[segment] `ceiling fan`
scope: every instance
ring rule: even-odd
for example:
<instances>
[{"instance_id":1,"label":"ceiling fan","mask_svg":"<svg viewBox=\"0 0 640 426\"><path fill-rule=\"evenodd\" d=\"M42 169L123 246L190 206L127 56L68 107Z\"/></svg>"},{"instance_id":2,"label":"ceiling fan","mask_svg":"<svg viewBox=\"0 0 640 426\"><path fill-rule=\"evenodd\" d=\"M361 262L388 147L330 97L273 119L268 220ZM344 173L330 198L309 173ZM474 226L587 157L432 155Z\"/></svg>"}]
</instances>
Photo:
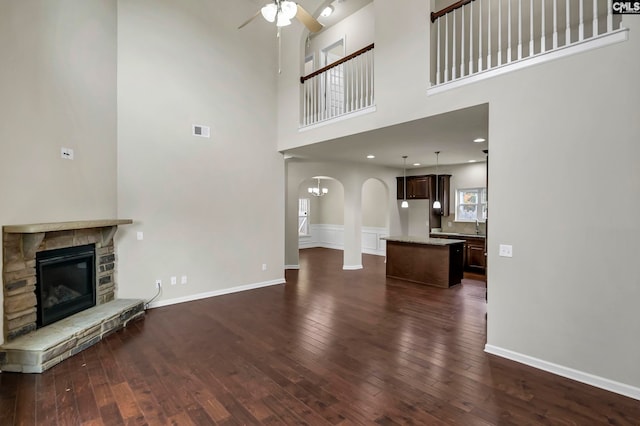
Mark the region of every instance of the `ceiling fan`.
<instances>
[{"instance_id":1,"label":"ceiling fan","mask_svg":"<svg viewBox=\"0 0 640 426\"><path fill-rule=\"evenodd\" d=\"M276 22L277 28L290 25L291 21L294 17L307 27L311 33L319 32L323 27L318 21L301 6L293 1L283 0L273 0L273 2L267 4L258 11L250 18L239 26L239 30L251 22L262 13L263 18L269 22Z\"/></svg>"}]
</instances>

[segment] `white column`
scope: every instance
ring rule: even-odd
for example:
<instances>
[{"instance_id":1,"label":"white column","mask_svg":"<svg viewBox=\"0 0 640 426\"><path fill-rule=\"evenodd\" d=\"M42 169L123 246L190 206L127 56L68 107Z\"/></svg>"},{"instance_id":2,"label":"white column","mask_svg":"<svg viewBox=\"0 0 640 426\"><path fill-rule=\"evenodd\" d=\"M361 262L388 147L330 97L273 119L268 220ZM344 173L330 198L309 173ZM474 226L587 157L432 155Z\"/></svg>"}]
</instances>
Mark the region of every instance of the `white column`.
<instances>
[{"instance_id":1,"label":"white column","mask_svg":"<svg viewBox=\"0 0 640 426\"><path fill-rule=\"evenodd\" d=\"M362 269L362 244L361 240L362 216L362 182L354 176L353 176L341 182L344 188L344 240L343 269L348 270Z\"/></svg>"}]
</instances>

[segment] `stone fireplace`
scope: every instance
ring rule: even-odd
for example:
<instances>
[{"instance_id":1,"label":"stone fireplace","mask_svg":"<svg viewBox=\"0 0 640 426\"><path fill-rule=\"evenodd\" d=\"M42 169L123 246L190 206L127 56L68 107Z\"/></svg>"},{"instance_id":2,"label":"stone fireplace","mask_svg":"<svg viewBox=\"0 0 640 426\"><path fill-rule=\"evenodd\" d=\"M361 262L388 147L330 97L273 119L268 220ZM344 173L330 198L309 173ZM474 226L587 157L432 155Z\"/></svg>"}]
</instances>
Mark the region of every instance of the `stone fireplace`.
<instances>
[{"instance_id":1,"label":"stone fireplace","mask_svg":"<svg viewBox=\"0 0 640 426\"><path fill-rule=\"evenodd\" d=\"M115 290L116 254L113 239L118 226L132 223L132 220L98 220L88 221L3 226L3 254L4 336L5 344L0 347L0 368L4 371L41 372L98 341L105 335L133 320L144 315L144 303L140 300L115 300ZM64 312L72 300L77 300L84 305L61 314L57 309L48 320L43 322L41 305L59 305ZM45 294L41 293L42 276L49 274L54 282ZM85 257L71 257L69 261L62 259L58 264L54 262L73 252L83 252ZM60 278L60 270L67 264L71 267L70 277ZM80 283L74 282L90 280L93 287L87 292ZM77 296L84 291L87 295Z\"/></svg>"}]
</instances>

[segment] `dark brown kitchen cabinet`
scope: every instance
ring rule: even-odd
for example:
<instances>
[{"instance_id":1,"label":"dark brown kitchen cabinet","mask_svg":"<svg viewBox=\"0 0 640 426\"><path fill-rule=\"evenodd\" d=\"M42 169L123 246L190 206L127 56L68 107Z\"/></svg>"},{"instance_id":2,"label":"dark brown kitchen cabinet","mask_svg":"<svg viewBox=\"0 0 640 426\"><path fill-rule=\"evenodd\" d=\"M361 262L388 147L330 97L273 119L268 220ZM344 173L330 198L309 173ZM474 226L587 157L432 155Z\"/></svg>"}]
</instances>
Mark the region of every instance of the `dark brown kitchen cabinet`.
<instances>
[{"instance_id":1,"label":"dark brown kitchen cabinet","mask_svg":"<svg viewBox=\"0 0 640 426\"><path fill-rule=\"evenodd\" d=\"M438 238L457 239L465 241L463 250L464 254L463 259L463 267L465 271L474 273L485 274L486 270L485 241L485 237L477 237L469 235L431 234L431 238Z\"/></svg>"},{"instance_id":2,"label":"dark brown kitchen cabinet","mask_svg":"<svg viewBox=\"0 0 640 426\"><path fill-rule=\"evenodd\" d=\"M485 242L483 238L471 238L467 237L465 245L466 256L465 257L465 270L472 272L485 273Z\"/></svg>"},{"instance_id":3,"label":"dark brown kitchen cabinet","mask_svg":"<svg viewBox=\"0 0 640 426\"><path fill-rule=\"evenodd\" d=\"M423 199L436 200L436 175L419 175L406 177L407 200L416 199ZM437 199L441 201L442 207L441 215L449 215L450 193L450 179L451 175L438 175L438 195ZM404 199L404 177L397 177L397 199L400 200Z\"/></svg>"},{"instance_id":4,"label":"dark brown kitchen cabinet","mask_svg":"<svg viewBox=\"0 0 640 426\"><path fill-rule=\"evenodd\" d=\"M423 176L407 176L406 181L407 197L406 195L407 200L414 199L429 199L429 194L430 182L431 178L427 175ZM404 177L397 177L397 199L404 199Z\"/></svg>"}]
</instances>

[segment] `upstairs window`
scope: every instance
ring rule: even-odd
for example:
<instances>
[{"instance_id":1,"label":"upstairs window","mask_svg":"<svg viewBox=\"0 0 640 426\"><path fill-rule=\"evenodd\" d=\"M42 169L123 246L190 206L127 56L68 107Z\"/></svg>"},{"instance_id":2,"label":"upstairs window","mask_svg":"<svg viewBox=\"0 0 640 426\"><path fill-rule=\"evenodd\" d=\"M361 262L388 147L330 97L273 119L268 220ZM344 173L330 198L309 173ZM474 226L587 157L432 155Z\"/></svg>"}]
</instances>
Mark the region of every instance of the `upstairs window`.
<instances>
[{"instance_id":1,"label":"upstairs window","mask_svg":"<svg viewBox=\"0 0 640 426\"><path fill-rule=\"evenodd\" d=\"M456 189L456 207L455 220L461 222L474 222L477 220L483 223L487 218L487 194L486 187L481 187L477 188L472 188Z\"/></svg>"}]
</instances>

